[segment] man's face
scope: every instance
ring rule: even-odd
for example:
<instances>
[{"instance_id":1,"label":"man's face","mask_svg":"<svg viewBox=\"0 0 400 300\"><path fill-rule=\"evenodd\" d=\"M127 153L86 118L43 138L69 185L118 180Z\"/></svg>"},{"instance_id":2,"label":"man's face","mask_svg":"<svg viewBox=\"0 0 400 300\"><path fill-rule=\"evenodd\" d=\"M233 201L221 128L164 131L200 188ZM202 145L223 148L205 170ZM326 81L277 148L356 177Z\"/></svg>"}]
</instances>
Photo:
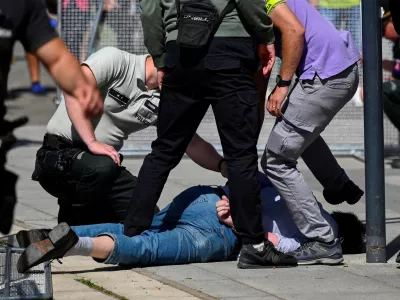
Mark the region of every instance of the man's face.
<instances>
[{"instance_id":1,"label":"man's face","mask_svg":"<svg viewBox=\"0 0 400 300\"><path fill-rule=\"evenodd\" d=\"M393 25L392 18L387 19L389 20L384 21L382 25L383 35L386 39L388 39L392 41L396 41L399 37L399 36L396 32Z\"/></svg>"}]
</instances>

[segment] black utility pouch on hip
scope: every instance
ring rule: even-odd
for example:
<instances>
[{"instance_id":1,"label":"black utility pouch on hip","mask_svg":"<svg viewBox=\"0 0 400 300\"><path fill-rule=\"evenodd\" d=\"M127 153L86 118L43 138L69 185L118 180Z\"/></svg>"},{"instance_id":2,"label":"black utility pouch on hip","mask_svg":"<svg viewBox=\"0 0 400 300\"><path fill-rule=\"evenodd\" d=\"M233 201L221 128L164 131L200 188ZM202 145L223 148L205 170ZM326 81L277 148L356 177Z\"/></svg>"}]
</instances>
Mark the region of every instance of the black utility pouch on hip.
<instances>
[{"instance_id":1,"label":"black utility pouch on hip","mask_svg":"<svg viewBox=\"0 0 400 300\"><path fill-rule=\"evenodd\" d=\"M194 1L184 4L180 10L180 0L175 0L177 11L177 24L178 30L177 43L182 47L195 49L205 47L211 40L215 34L225 15L229 13L235 9L235 4L234 0L229 0L228 4L220 14L219 14L217 9L210 3L207 1Z\"/></svg>"}]
</instances>

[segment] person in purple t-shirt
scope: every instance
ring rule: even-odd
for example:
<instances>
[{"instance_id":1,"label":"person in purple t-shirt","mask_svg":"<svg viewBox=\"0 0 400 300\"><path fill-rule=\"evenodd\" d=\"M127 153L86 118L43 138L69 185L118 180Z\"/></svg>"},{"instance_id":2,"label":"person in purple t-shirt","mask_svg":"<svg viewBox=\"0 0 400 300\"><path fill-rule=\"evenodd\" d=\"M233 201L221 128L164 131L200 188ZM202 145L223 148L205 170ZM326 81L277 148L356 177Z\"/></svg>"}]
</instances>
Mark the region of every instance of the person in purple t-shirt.
<instances>
[{"instance_id":1,"label":"person in purple t-shirt","mask_svg":"<svg viewBox=\"0 0 400 300\"><path fill-rule=\"evenodd\" d=\"M347 176L343 169L339 166L325 142L320 135L333 118L354 95L360 82L357 63L361 59L360 54L349 32L339 31L305 0L266 0L267 13L271 16L276 32L275 48L277 56L283 58L279 74L276 79L276 85L268 99L267 108L270 114L277 117L276 123L269 137L261 163L265 172L284 200L294 221L302 233L310 241L292 253L300 264L312 264L316 263L335 264L343 261L340 241L335 238L332 227L323 217L319 205L301 173L297 168L297 161L300 156L304 159L310 169L325 188L324 195L327 201L333 204L338 204L337 199L344 199L350 204L355 204L364 193ZM335 179L331 189L324 180L329 177ZM297 78L289 93L292 77L296 74ZM293 13L297 19L297 23L292 17ZM286 96L287 100L283 106Z\"/></svg>"}]
</instances>

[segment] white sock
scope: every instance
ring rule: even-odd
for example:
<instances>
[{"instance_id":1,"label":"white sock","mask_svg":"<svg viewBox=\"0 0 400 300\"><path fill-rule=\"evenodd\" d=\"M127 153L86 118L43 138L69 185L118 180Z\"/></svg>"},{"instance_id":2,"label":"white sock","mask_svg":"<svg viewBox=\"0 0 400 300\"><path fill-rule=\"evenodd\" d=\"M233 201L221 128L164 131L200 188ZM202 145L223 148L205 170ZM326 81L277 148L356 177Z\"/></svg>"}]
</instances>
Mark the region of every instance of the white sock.
<instances>
[{"instance_id":1,"label":"white sock","mask_svg":"<svg viewBox=\"0 0 400 300\"><path fill-rule=\"evenodd\" d=\"M264 247L264 242L259 243L261 244L253 244L252 246L258 251L262 251Z\"/></svg>"},{"instance_id":2,"label":"white sock","mask_svg":"<svg viewBox=\"0 0 400 300\"><path fill-rule=\"evenodd\" d=\"M71 256L90 256L93 250L93 242L92 238L88 237L79 237L79 239L75 246L70 249L64 256L64 257Z\"/></svg>"}]
</instances>

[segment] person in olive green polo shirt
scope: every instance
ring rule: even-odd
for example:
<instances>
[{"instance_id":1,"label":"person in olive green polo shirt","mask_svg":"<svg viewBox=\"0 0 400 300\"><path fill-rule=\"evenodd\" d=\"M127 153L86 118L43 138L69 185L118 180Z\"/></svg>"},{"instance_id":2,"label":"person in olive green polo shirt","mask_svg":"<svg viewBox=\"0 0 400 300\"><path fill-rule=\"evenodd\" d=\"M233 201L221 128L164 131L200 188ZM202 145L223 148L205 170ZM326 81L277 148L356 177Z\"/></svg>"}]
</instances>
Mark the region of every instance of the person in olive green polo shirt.
<instances>
[{"instance_id":1,"label":"person in olive green polo shirt","mask_svg":"<svg viewBox=\"0 0 400 300\"><path fill-rule=\"evenodd\" d=\"M356 44L360 51L362 50L361 23L361 13L360 0L308 0L312 5L319 10L319 11L323 16L334 24L334 26L340 29L348 30L351 34ZM342 26L343 22L345 24Z\"/></svg>"}]
</instances>

